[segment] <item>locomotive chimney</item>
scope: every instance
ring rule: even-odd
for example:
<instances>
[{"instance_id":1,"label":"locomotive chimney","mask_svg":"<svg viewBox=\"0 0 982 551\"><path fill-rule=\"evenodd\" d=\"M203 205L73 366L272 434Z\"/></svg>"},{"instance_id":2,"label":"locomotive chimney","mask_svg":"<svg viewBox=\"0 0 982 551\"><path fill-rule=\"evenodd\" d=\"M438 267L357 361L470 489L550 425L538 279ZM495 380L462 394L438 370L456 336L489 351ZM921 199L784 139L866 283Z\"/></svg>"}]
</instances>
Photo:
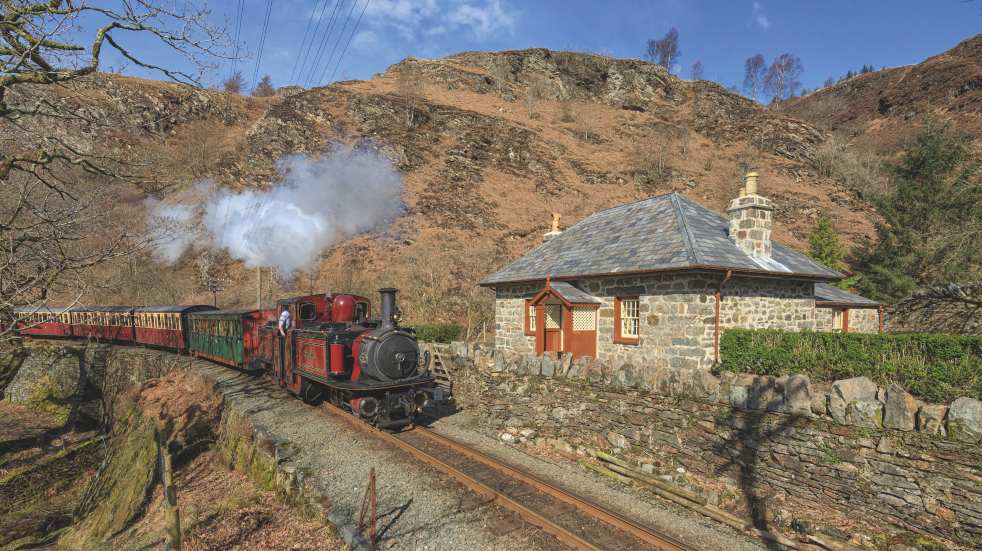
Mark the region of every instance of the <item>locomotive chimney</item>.
<instances>
[{"instance_id":1,"label":"locomotive chimney","mask_svg":"<svg viewBox=\"0 0 982 551\"><path fill-rule=\"evenodd\" d=\"M383 288L378 290L381 296L381 313L380 328L384 329L393 327L395 325L394 320L395 304L397 289L393 288Z\"/></svg>"}]
</instances>

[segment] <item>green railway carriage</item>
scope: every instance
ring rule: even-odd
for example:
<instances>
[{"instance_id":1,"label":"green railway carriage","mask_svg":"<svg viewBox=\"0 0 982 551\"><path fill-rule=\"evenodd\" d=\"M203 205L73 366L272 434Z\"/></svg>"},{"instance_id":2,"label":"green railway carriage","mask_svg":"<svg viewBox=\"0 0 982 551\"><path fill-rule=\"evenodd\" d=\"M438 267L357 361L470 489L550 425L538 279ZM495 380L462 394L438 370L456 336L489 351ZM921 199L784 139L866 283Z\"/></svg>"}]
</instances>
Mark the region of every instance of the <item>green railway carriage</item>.
<instances>
[{"instance_id":1,"label":"green railway carriage","mask_svg":"<svg viewBox=\"0 0 982 551\"><path fill-rule=\"evenodd\" d=\"M189 338L190 350L194 356L205 358L233 367L246 368L254 365L258 357L260 342L259 327L276 316L274 310L241 310L219 310L204 312L196 312L189 315Z\"/></svg>"}]
</instances>

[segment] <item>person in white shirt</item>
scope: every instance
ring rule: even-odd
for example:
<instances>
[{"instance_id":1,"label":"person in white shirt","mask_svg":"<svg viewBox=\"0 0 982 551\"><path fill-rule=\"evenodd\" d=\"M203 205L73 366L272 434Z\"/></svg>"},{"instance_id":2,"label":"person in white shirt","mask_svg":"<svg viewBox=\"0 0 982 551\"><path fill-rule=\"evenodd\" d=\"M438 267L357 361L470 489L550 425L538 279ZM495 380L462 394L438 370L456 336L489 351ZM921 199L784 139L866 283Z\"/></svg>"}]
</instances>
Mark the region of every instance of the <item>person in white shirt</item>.
<instances>
[{"instance_id":1,"label":"person in white shirt","mask_svg":"<svg viewBox=\"0 0 982 551\"><path fill-rule=\"evenodd\" d=\"M291 328L292 324L292 317L287 306L284 306L280 315L278 325L278 329L280 334L285 337L285 332Z\"/></svg>"}]
</instances>

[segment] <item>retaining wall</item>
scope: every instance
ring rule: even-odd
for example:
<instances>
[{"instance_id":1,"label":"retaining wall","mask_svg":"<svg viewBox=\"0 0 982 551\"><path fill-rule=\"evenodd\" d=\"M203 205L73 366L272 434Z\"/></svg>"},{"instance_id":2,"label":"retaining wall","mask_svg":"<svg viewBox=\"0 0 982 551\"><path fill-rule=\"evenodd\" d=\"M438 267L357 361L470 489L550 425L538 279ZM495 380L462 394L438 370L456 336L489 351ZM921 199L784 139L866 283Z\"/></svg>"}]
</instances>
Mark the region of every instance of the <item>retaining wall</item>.
<instances>
[{"instance_id":1,"label":"retaining wall","mask_svg":"<svg viewBox=\"0 0 982 551\"><path fill-rule=\"evenodd\" d=\"M678 466L706 478L726 477L746 501L746 511L758 525L774 522L775 511L768 506L777 498L806 507L829 507L847 515L859 514L872 523L886 522L908 530L972 546L982 545L982 435L978 424L982 417L982 401L964 397L950 406L921 404L897 387L882 388L863 378L815 386L804 376L775 378L725 374L722 381L703 371L665 370L653 378L636 379L554 358L526 358L510 363L478 353L475 367L473 346L455 345L456 358L481 378L479 407L499 429L531 427L540 437L557 439L572 446L606 448L637 461L654 461L671 470Z\"/></svg>"}]
</instances>

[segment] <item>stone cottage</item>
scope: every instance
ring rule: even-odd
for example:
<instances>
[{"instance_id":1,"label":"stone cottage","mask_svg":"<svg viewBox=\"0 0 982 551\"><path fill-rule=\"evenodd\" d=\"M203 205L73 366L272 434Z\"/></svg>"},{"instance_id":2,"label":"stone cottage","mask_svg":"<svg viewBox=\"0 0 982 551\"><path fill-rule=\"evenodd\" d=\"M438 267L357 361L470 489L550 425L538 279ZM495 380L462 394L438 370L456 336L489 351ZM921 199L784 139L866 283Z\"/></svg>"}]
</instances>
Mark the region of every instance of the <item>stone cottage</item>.
<instances>
[{"instance_id":1,"label":"stone cottage","mask_svg":"<svg viewBox=\"0 0 982 551\"><path fill-rule=\"evenodd\" d=\"M719 360L719 334L729 327L837 331L879 331L879 304L828 285L844 277L840 273L771 240L772 202L757 193L757 174L749 173L740 195L731 202L725 218L675 192L596 212L564 231L559 231L556 217L544 243L522 257L488 276L481 284L496 290L496 349L538 356L545 352L569 352L574 357L590 356L617 366L627 363L648 368L708 368Z\"/></svg>"}]
</instances>

